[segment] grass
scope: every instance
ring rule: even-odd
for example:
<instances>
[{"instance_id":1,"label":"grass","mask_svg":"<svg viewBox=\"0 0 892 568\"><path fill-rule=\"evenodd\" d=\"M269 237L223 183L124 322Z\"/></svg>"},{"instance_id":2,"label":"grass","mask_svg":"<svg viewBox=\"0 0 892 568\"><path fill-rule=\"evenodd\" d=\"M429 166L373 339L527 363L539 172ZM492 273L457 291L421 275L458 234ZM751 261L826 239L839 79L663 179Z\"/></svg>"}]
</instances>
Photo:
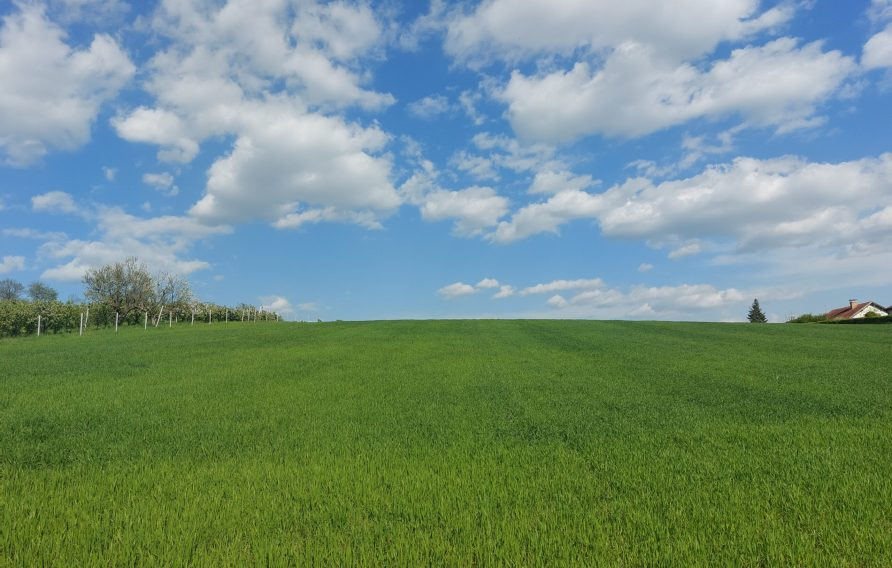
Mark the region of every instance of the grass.
<instances>
[{"instance_id":1,"label":"grass","mask_svg":"<svg viewBox=\"0 0 892 568\"><path fill-rule=\"evenodd\" d=\"M139 329L0 341L0 565L420 565L892 565L892 329L884 326L820 326L542 321L436 321L315 324L220 324L145 331Z\"/></svg>"}]
</instances>

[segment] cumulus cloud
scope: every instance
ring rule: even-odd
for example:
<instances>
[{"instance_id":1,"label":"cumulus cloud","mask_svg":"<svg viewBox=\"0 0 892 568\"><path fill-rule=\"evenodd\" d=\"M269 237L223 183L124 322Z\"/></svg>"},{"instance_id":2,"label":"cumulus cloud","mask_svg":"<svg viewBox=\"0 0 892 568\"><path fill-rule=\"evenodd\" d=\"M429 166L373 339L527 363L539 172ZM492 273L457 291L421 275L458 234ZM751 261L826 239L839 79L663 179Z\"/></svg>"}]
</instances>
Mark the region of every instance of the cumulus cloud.
<instances>
[{"instance_id":1,"label":"cumulus cloud","mask_svg":"<svg viewBox=\"0 0 892 568\"><path fill-rule=\"evenodd\" d=\"M460 59L473 61L493 57L513 60L551 53L593 52L628 42L652 45L666 57L679 58L692 57L711 50L721 41L736 40L783 23L792 16L791 4L786 3L760 13L758 0L733 0L729 2L716 2L712 0L692 0L675 4L669 9L656 9L650 0L629 0L622 2L607 0L564 0L558 3L547 0L492 0L478 4L472 11L449 16L445 50Z\"/></svg>"},{"instance_id":2,"label":"cumulus cloud","mask_svg":"<svg viewBox=\"0 0 892 568\"><path fill-rule=\"evenodd\" d=\"M520 295L525 296L532 294L539 294L570 290L600 288L604 286L604 282L598 277L593 279L556 280L549 282L527 287L521 290Z\"/></svg>"},{"instance_id":3,"label":"cumulus cloud","mask_svg":"<svg viewBox=\"0 0 892 568\"><path fill-rule=\"evenodd\" d=\"M243 129L230 154L217 160L209 169L205 194L190 211L191 215L210 220L230 220L265 219L275 222L297 212L301 205L315 209L330 207L347 217L347 211L386 215L402 202L390 181L390 165L387 159L374 157L369 152L381 149L389 138L376 127L362 128L348 124L342 118L294 112L285 101L275 107L268 104L251 107L242 115ZM278 227L291 226L283 220Z\"/></svg>"},{"instance_id":4,"label":"cumulus cloud","mask_svg":"<svg viewBox=\"0 0 892 568\"><path fill-rule=\"evenodd\" d=\"M0 261L0 274L2 274L25 269L25 258L21 256L4 255Z\"/></svg>"},{"instance_id":5,"label":"cumulus cloud","mask_svg":"<svg viewBox=\"0 0 892 568\"><path fill-rule=\"evenodd\" d=\"M696 241L692 241L683 244L674 249L667 255L669 259L673 260L685 257L699 254L703 251L703 247L701 243Z\"/></svg>"},{"instance_id":6,"label":"cumulus cloud","mask_svg":"<svg viewBox=\"0 0 892 568\"><path fill-rule=\"evenodd\" d=\"M495 226L498 222L508 211L508 199L496 194L494 189L487 187L473 187L456 191L448 191L442 190L433 192L427 195L421 207L421 213L424 220L434 221L446 219L455 219L454 228L454 233L461 236L470 236L481 234L484 229Z\"/></svg>"},{"instance_id":7,"label":"cumulus cloud","mask_svg":"<svg viewBox=\"0 0 892 568\"><path fill-rule=\"evenodd\" d=\"M685 319L718 319L727 318L746 307L746 302L754 297L769 301L798 297L802 292L792 293L774 288L751 289L745 292L734 288L719 288L710 284L685 284L670 286L646 286L638 284L622 288L610 286L600 278L586 279L559 279L528 286L516 293L513 286L502 284L498 293L492 296L493 300L513 297L548 296L543 304L553 310L552 314L562 317ZM438 290L441 296L448 299L476 293L478 288L459 282Z\"/></svg>"},{"instance_id":8,"label":"cumulus cloud","mask_svg":"<svg viewBox=\"0 0 892 568\"><path fill-rule=\"evenodd\" d=\"M70 150L78 148L89 140L91 126L103 103L113 98L134 73L135 68L126 54L112 37L104 34L96 34L86 48L74 49L67 44L65 32L48 18L41 4L16 3L14 10L3 18L0 28L0 108L0 157L9 164L16 166L29 166L53 149Z\"/></svg>"},{"instance_id":9,"label":"cumulus cloud","mask_svg":"<svg viewBox=\"0 0 892 568\"><path fill-rule=\"evenodd\" d=\"M498 280L491 278L485 278L477 283L476 287L479 289L483 289L496 288L500 286Z\"/></svg>"},{"instance_id":10,"label":"cumulus cloud","mask_svg":"<svg viewBox=\"0 0 892 568\"><path fill-rule=\"evenodd\" d=\"M411 115L421 119L430 120L451 111L452 106L448 98L442 95L431 95L410 103L406 108Z\"/></svg>"},{"instance_id":11,"label":"cumulus cloud","mask_svg":"<svg viewBox=\"0 0 892 568\"><path fill-rule=\"evenodd\" d=\"M163 172L159 173L147 173L143 174L142 179L143 183L150 186L165 195L170 196L176 196L179 192L179 188L175 185L173 176L167 172Z\"/></svg>"},{"instance_id":12,"label":"cumulus cloud","mask_svg":"<svg viewBox=\"0 0 892 568\"><path fill-rule=\"evenodd\" d=\"M843 83L857 68L853 60L837 51L824 51L820 41L802 45L794 38L781 38L761 46L749 46L733 50L727 59L714 61L706 71L687 63L666 65L652 46L629 43L621 45L607 57L603 67L595 69L586 61L577 62L571 70L530 76L515 71L500 96L508 105L508 117L515 131L523 138L548 142L565 142L591 134L626 137L637 137L702 117L740 116L748 126L772 126L780 133L819 124L821 119L816 114L818 105L839 90Z\"/></svg>"},{"instance_id":13,"label":"cumulus cloud","mask_svg":"<svg viewBox=\"0 0 892 568\"><path fill-rule=\"evenodd\" d=\"M491 297L494 299L502 299L511 297L515 295L516 291L514 287L510 285L501 285L496 293Z\"/></svg>"},{"instance_id":14,"label":"cumulus cloud","mask_svg":"<svg viewBox=\"0 0 892 568\"><path fill-rule=\"evenodd\" d=\"M473 294L477 292L477 289L473 286L460 282L455 282L439 289L438 294L443 298L449 300Z\"/></svg>"},{"instance_id":15,"label":"cumulus cloud","mask_svg":"<svg viewBox=\"0 0 892 568\"><path fill-rule=\"evenodd\" d=\"M861 61L864 67L870 69L875 68L892 67L892 24L889 24L884 30L872 36L864 46Z\"/></svg>"},{"instance_id":16,"label":"cumulus cloud","mask_svg":"<svg viewBox=\"0 0 892 568\"><path fill-rule=\"evenodd\" d=\"M787 247L822 246L846 246L852 250L881 246L892 238L887 210L892 206L887 181L892 175L892 153L877 157L838 163L816 163L793 157L764 160L741 157L730 163L711 166L692 177L655 183L645 178L634 178L598 194L579 191L564 191L550 197L547 201L531 204L516 211L510 220L501 222L489 238L497 242L508 242L540 232L554 232L562 224L574 219L590 218L597 221L604 235L613 237L640 238L658 242L678 242L675 257L702 249L705 239L731 239L737 250L742 251Z\"/></svg>"},{"instance_id":17,"label":"cumulus cloud","mask_svg":"<svg viewBox=\"0 0 892 568\"><path fill-rule=\"evenodd\" d=\"M565 170L559 171L549 169L545 169L537 172L529 189L528 192L532 194L554 194L569 190L572 191L582 191L592 186L595 182L591 175L575 175L570 172Z\"/></svg>"},{"instance_id":18,"label":"cumulus cloud","mask_svg":"<svg viewBox=\"0 0 892 568\"><path fill-rule=\"evenodd\" d=\"M136 256L154 270L185 274L210 267L209 262L184 257L195 242L216 235L228 233L231 229L224 225L205 225L193 218L181 216L164 216L145 218L134 216L117 207L98 206L90 209L79 209L82 216L91 223L98 235L95 239L71 239L63 236L49 240L38 248L38 257L44 261L58 263L44 271L41 277L48 280L71 281L80 280L85 272L90 268L122 260L130 256Z\"/></svg>"},{"instance_id":19,"label":"cumulus cloud","mask_svg":"<svg viewBox=\"0 0 892 568\"><path fill-rule=\"evenodd\" d=\"M53 191L31 197L32 209L35 211L53 213L77 213L79 209L71 195L65 192L59 191Z\"/></svg>"},{"instance_id":20,"label":"cumulus cloud","mask_svg":"<svg viewBox=\"0 0 892 568\"><path fill-rule=\"evenodd\" d=\"M367 4L339 1L290 3L231 0L221 3L164 1L148 20L150 28L167 42L147 63L144 87L154 102L118 113L111 123L125 140L158 145L160 161L184 163L194 160L206 138L225 137L234 141L231 150L215 159L208 172L204 194L189 213L207 222L264 220L279 228L291 228L322 221L354 222L373 228L402 203L391 182L391 159L383 150L391 138L376 125L363 126L344 117L343 109L355 107L373 111L394 103L394 97L364 88L369 74L360 71L365 60L377 58L383 39L381 24Z\"/></svg>"},{"instance_id":21,"label":"cumulus cloud","mask_svg":"<svg viewBox=\"0 0 892 568\"><path fill-rule=\"evenodd\" d=\"M294 308L289 300L283 296L273 295L260 297L262 304L261 309L278 313L281 316L287 316L294 313Z\"/></svg>"}]
</instances>

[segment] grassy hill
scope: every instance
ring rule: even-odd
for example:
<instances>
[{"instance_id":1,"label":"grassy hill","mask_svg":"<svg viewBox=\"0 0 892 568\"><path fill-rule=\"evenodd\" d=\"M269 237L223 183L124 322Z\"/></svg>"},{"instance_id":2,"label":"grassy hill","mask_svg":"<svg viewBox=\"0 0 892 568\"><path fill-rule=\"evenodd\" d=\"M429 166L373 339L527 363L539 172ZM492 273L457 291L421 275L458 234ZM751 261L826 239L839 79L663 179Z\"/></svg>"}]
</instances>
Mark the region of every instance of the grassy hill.
<instances>
[{"instance_id":1,"label":"grassy hill","mask_svg":"<svg viewBox=\"0 0 892 568\"><path fill-rule=\"evenodd\" d=\"M556 321L432 321L310 324L223 324L0 340L0 565L249 564L531 564L892 565L892 328L885 326L754 325Z\"/></svg>"}]
</instances>

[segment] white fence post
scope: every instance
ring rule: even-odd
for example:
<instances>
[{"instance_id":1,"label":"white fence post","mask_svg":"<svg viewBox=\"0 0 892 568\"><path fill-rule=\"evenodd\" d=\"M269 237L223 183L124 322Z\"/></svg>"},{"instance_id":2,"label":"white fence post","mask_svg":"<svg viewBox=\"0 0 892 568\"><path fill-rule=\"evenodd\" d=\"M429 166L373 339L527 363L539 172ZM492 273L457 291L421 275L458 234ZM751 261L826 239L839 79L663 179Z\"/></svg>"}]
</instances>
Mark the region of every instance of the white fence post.
<instances>
[{"instance_id":1,"label":"white fence post","mask_svg":"<svg viewBox=\"0 0 892 568\"><path fill-rule=\"evenodd\" d=\"M173 327L172 326L172 312L169 312L169 328Z\"/></svg>"},{"instance_id":2,"label":"white fence post","mask_svg":"<svg viewBox=\"0 0 892 568\"><path fill-rule=\"evenodd\" d=\"M118 322L119 316L118 312L116 312L115 323L115 332L119 331L118 330Z\"/></svg>"},{"instance_id":3,"label":"white fence post","mask_svg":"<svg viewBox=\"0 0 892 568\"><path fill-rule=\"evenodd\" d=\"M147 321L148 313L146 310L144 318L144 330L147 330Z\"/></svg>"},{"instance_id":4,"label":"white fence post","mask_svg":"<svg viewBox=\"0 0 892 568\"><path fill-rule=\"evenodd\" d=\"M41 336L40 335L41 327L41 315L38 315L37 326L37 337Z\"/></svg>"},{"instance_id":5,"label":"white fence post","mask_svg":"<svg viewBox=\"0 0 892 568\"><path fill-rule=\"evenodd\" d=\"M79 334L79 336L82 336L83 332L84 314L82 311L80 314Z\"/></svg>"},{"instance_id":6,"label":"white fence post","mask_svg":"<svg viewBox=\"0 0 892 568\"><path fill-rule=\"evenodd\" d=\"M89 304L86 311L86 315L84 321L84 326L86 329L88 325L89 315Z\"/></svg>"},{"instance_id":7,"label":"white fence post","mask_svg":"<svg viewBox=\"0 0 892 568\"><path fill-rule=\"evenodd\" d=\"M190 325L194 326L194 311L193 309L191 316L191 323Z\"/></svg>"}]
</instances>

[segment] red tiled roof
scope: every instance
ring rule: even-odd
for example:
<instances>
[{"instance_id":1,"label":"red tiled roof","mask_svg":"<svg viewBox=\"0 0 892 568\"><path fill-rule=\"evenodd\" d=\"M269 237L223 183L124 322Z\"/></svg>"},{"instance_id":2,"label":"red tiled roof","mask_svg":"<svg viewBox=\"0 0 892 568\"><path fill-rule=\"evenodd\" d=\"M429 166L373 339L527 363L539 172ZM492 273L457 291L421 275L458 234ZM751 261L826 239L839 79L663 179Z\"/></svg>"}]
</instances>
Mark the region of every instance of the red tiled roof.
<instances>
[{"instance_id":1,"label":"red tiled roof","mask_svg":"<svg viewBox=\"0 0 892 568\"><path fill-rule=\"evenodd\" d=\"M885 311L885 309L874 302L865 302L857 304L853 307L848 306L832 310L826 314L826 319L850 319L862 309L866 306L871 304Z\"/></svg>"}]
</instances>

